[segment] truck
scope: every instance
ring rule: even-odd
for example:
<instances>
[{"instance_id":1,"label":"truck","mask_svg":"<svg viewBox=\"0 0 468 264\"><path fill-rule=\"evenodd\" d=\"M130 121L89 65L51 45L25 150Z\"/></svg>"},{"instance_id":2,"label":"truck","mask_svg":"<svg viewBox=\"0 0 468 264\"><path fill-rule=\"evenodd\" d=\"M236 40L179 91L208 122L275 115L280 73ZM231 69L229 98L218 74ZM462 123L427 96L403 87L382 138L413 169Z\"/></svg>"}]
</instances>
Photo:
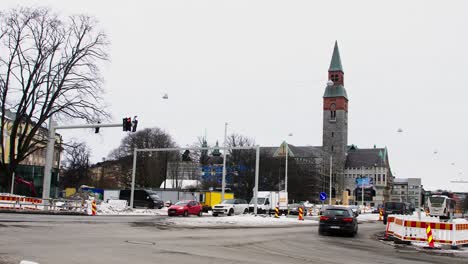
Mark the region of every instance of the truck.
<instances>
[{"instance_id":1,"label":"truck","mask_svg":"<svg viewBox=\"0 0 468 264\"><path fill-rule=\"evenodd\" d=\"M278 205L280 214L287 214L288 208L288 193L284 191L259 191L257 197L257 213L273 214L277 205ZM249 204L249 211L252 212L254 211L254 205L255 201L253 197Z\"/></svg>"},{"instance_id":2,"label":"truck","mask_svg":"<svg viewBox=\"0 0 468 264\"><path fill-rule=\"evenodd\" d=\"M203 210L203 212L208 212L208 211L213 209L214 205L220 204L222 201L222 192L218 191L201 191L199 194L199 202L201 203ZM234 199L234 194L230 192L225 192L224 197L225 200L230 199Z\"/></svg>"}]
</instances>

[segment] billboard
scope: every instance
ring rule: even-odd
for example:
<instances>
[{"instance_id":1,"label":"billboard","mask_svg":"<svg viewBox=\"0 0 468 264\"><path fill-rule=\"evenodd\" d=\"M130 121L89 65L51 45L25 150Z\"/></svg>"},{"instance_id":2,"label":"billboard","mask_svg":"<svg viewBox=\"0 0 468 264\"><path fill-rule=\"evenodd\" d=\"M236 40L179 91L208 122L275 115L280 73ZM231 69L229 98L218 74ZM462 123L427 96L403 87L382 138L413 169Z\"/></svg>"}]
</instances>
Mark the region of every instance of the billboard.
<instances>
[{"instance_id":1,"label":"billboard","mask_svg":"<svg viewBox=\"0 0 468 264\"><path fill-rule=\"evenodd\" d=\"M356 188L372 188L374 186L373 177L365 177L361 178L356 178Z\"/></svg>"}]
</instances>

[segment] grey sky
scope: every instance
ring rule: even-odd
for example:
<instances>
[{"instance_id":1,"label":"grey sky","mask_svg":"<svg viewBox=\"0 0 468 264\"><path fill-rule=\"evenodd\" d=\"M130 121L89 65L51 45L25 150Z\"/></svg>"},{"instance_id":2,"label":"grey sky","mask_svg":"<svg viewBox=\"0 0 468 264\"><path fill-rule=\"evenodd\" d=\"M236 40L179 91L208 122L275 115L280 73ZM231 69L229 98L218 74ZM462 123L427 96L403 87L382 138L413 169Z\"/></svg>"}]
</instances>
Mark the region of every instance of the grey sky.
<instances>
[{"instance_id":1,"label":"grey sky","mask_svg":"<svg viewBox=\"0 0 468 264\"><path fill-rule=\"evenodd\" d=\"M468 68L468 1L271 1L98 1L94 0L68 1L43 1L1 0L0 8L37 5L48 6L63 15L85 13L96 17L111 40L111 62L103 68L108 105L116 123L125 115L139 115L139 128L157 126L168 131L181 146L193 143L206 129L209 142L223 141L224 122L229 122L229 131L253 137L258 144L266 146L278 145L291 133L288 142L295 145L322 145L322 97L327 79L327 71L332 53L334 41L338 39L345 75L345 85L349 98L349 143L362 147L388 147L392 170L397 177L422 177L426 189L444 188L459 191L468 191L468 184L450 184L450 180L461 179L468 180L468 121L466 72ZM125 133L117 129L102 129L102 134L96 135L91 131L63 131L65 139L84 138L92 148L94 161L98 161L119 144ZM169 93L169 100L161 100L164 93ZM395 132L401 127L404 133Z\"/></svg>"}]
</instances>

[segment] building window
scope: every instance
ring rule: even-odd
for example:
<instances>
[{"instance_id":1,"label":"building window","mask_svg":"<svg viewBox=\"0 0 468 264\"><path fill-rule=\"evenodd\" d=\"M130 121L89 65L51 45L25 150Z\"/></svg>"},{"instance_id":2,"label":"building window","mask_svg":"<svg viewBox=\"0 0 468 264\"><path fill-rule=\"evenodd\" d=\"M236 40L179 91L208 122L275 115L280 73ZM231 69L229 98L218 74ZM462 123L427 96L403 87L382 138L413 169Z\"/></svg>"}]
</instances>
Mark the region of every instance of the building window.
<instances>
[{"instance_id":1,"label":"building window","mask_svg":"<svg viewBox=\"0 0 468 264\"><path fill-rule=\"evenodd\" d=\"M336 118L336 106L333 102L330 106L330 118L333 120L337 119Z\"/></svg>"},{"instance_id":2,"label":"building window","mask_svg":"<svg viewBox=\"0 0 468 264\"><path fill-rule=\"evenodd\" d=\"M331 150L333 153L334 150L334 146L331 146Z\"/></svg>"},{"instance_id":3,"label":"building window","mask_svg":"<svg viewBox=\"0 0 468 264\"><path fill-rule=\"evenodd\" d=\"M334 132L331 132L331 137L334 137Z\"/></svg>"},{"instance_id":4,"label":"building window","mask_svg":"<svg viewBox=\"0 0 468 264\"><path fill-rule=\"evenodd\" d=\"M382 181L385 182L385 174L383 174L383 178Z\"/></svg>"}]
</instances>

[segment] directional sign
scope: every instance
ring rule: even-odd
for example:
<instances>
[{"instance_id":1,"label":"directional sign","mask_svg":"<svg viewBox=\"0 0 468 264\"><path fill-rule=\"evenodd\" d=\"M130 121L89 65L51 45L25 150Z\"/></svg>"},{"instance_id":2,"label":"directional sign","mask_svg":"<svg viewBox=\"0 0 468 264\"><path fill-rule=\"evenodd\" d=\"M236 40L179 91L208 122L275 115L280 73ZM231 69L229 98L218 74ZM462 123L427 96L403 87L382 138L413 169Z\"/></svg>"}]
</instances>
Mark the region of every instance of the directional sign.
<instances>
[{"instance_id":1,"label":"directional sign","mask_svg":"<svg viewBox=\"0 0 468 264\"><path fill-rule=\"evenodd\" d=\"M327 199L327 194L325 192L321 192L320 195L320 200L323 201Z\"/></svg>"}]
</instances>

